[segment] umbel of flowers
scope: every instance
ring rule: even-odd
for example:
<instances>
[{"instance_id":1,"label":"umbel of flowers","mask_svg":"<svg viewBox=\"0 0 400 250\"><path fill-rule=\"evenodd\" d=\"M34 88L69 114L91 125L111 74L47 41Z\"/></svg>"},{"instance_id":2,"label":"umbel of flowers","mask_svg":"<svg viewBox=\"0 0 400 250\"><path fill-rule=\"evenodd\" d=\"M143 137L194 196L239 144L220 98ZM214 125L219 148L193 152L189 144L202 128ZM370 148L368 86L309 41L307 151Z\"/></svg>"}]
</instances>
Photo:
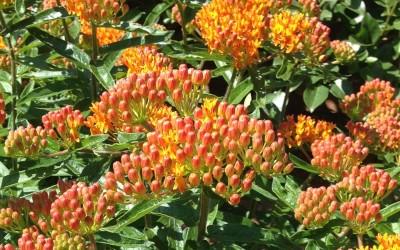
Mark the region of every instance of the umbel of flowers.
<instances>
[{"instance_id":1,"label":"umbel of flowers","mask_svg":"<svg viewBox=\"0 0 400 250\"><path fill-rule=\"evenodd\" d=\"M347 126L351 134L366 145L375 153L398 152L400 145L400 101L394 98L395 89L391 86L390 82L375 79L365 83L357 94L353 94L345 97L341 105L342 110L352 119Z\"/></svg>"},{"instance_id":2,"label":"umbel of flowers","mask_svg":"<svg viewBox=\"0 0 400 250\"><path fill-rule=\"evenodd\" d=\"M384 233L386 234L378 234L376 237L376 239L378 243L377 245L369 246L364 246L356 249L359 250L396 250L400 249L400 235L396 234L397 235L392 235L388 234Z\"/></svg>"},{"instance_id":3,"label":"umbel of flowers","mask_svg":"<svg viewBox=\"0 0 400 250\"><path fill-rule=\"evenodd\" d=\"M157 123L154 132L147 133L148 140L143 144L141 152L122 156L121 161L114 163L112 172L107 173L105 187L115 192L122 192L127 200L132 199L147 199L169 193L180 192L200 185L209 186L218 194L225 198L232 204L238 204L242 195L249 191L256 173L264 175L268 177L288 173L293 169L293 165L288 162L288 157L284 150L284 144L283 139L276 136L270 121L250 119L242 105L237 106L229 105L225 102L219 103L215 100L206 100L203 106L195 110L194 117L163 119Z\"/></svg>"}]
</instances>

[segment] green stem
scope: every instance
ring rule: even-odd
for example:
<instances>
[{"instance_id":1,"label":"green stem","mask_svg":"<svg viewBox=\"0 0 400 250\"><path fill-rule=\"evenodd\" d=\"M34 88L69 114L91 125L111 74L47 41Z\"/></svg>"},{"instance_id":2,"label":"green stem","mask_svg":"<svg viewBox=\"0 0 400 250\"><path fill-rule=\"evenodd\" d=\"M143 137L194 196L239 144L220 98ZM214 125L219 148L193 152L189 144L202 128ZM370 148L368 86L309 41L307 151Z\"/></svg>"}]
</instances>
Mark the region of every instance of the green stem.
<instances>
[{"instance_id":1,"label":"green stem","mask_svg":"<svg viewBox=\"0 0 400 250\"><path fill-rule=\"evenodd\" d=\"M184 7L181 1L179 0L177 2L177 3L179 11L181 16L182 22L181 26L182 30L182 36L183 44L186 45L187 34L186 27L186 19L184 13Z\"/></svg>"},{"instance_id":2,"label":"green stem","mask_svg":"<svg viewBox=\"0 0 400 250\"><path fill-rule=\"evenodd\" d=\"M145 227L147 228L151 228L152 226L152 219L150 214L148 214L144 216L145 223Z\"/></svg>"},{"instance_id":3,"label":"green stem","mask_svg":"<svg viewBox=\"0 0 400 250\"><path fill-rule=\"evenodd\" d=\"M62 23L64 30L65 34L65 38L67 42L71 42L71 40L72 42L71 37L69 33L68 26L65 19L62 19ZM57 6L62 7L62 5L60 1L61 0L56 0Z\"/></svg>"},{"instance_id":4,"label":"green stem","mask_svg":"<svg viewBox=\"0 0 400 250\"><path fill-rule=\"evenodd\" d=\"M230 81L229 81L227 89L225 94L223 98L223 101L227 101L228 98L232 89L237 75L237 71L235 67L232 72L232 75Z\"/></svg>"},{"instance_id":5,"label":"green stem","mask_svg":"<svg viewBox=\"0 0 400 250\"><path fill-rule=\"evenodd\" d=\"M199 241L203 240L204 236L205 236L207 223L208 215L209 210L208 212L209 199L206 194L205 192L205 188L204 185L201 189L200 202L200 215L198 227L198 241Z\"/></svg>"},{"instance_id":6,"label":"green stem","mask_svg":"<svg viewBox=\"0 0 400 250\"><path fill-rule=\"evenodd\" d=\"M88 238L90 242L89 249L92 250L96 250L97 248L95 238L93 234L89 234L91 235L88 235Z\"/></svg>"},{"instance_id":7,"label":"green stem","mask_svg":"<svg viewBox=\"0 0 400 250\"><path fill-rule=\"evenodd\" d=\"M92 38L92 61L95 66L97 63L98 52L97 35L97 29L96 25L92 20L91 24ZM91 77L92 87L92 101L95 101L97 95L98 89L96 77L93 73Z\"/></svg>"},{"instance_id":8,"label":"green stem","mask_svg":"<svg viewBox=\"0 0 400 250\"><path fill-rule=\"evenodd\" d=\"M15 53L11 38L12 37L8 36L6 37L8 49L8 55L10 59L10 71L11 77L12 93L11 114L11 130L15 131L16 127L16 118L17 114L16 107L16 103L18 95L18 88L16 78L16 60ZM7 24L4 17L3 11L0 11L0 23L2 27L3 30L7 28ZM12 168L16 170L17 168L17 164L16 159L12 159Z\"/></svg>"},{"instance_id":9,"label":"green stem","mask_svg":"<svg viewBox=\"0 0 400 250\"><path fill-rule=\"evenodd\" d=\"M358 248L362 248L363 246L363 235L361 234L357 234L357 238Z\"/></svg>"}]
</instances>

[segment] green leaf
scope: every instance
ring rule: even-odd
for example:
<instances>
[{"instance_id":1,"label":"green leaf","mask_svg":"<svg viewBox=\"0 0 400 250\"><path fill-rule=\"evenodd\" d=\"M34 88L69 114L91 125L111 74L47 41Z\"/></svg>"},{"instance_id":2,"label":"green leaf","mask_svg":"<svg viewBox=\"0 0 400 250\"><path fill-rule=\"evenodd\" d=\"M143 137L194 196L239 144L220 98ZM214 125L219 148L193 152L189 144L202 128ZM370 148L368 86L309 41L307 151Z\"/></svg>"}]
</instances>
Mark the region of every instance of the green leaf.
<instances>
[{"instance_id":1,"label":"green leaf","mask_svg":"<svg viewBox=\"0 0 400 250\"><path fill-rule=\"evenodd\" d=\"M359 42L370 45L376 43L380 38L383 33L382 29L380 28L378 20L374 18L368 13L366 13L358 33L354 36Z\"/></svg>"},{"instance_id":2,"label":"green leaf","mask_svg":"<svg viewBox=\"0 0 400 250\"><path fill-rule=\"evenodd\" d=\"M273 194L257 185L258 184L253 183L252 186L252 190L253 190L257 192L267 198L272 200L276 201L277 199Z\"/></svg>"},{"instance_id":3,"label":"green leaf","mask_svg":"<svg viewBox=\"0 0 400 250\"><path fill-rule=\"evenodd\" d=\"M302 169L310 173L317 174L319 173L312 165L308 163L291 153L289 153L289 157L290 161L294 164L296 168Z\"/></svg>"},{"instance_id":4,"label":"green leaf","mask_svg":"<svg viewBox=\"0 0 400 250\"><path fill-rule=\"evenodd\" d=\"M114 86L115 82L110 72L110 71L111 70L104 66L96 66L90 65L90 69L91 71L102 86L107 90Z\"/></svg>"},{"instance_id":5,"label":"green leaf","mask_svg":"<svg viewBox=\"0 0 400 250\"><path fill-rule=\"evenodd\" d=\"M170 1L169 3L161 3L155 6L146 18L144 22L144 25L152 25L158 22L159 19L162 13L169 9L174 3L174 1Z\"/></svg>"},{"instance_id":6,"label":"green leaf","mask_svg":"<svg viewBox=\"0 0 400 250\"><path fill-rule=\"evenodd\" d=\"M398 201L396 202L391 204L384 208L380 211L383 218L383 220L387 220L390 217L400 212L400 201Z\"/></svg>"},{"instance_id":7,"label":"green leaf","mask_svg":"<svg viewBox=\"0 0 400 250\"><path fill-rule=\"evenodd\" d=\"M285 178L281 177L274 177L272 183L272 190L279 199L280 200L290 208L293 209L295 208L296 204L297 197L300 192L300 189L296 183L288 176L286 176L285 182L285 186L282 186L281 181Z\"/></svg>"},{"instance_id":8,"label":"green leaf","mask_svg":"<svg viewBox=\"0 0 400 250\"><path fill-rule=\"evenodd\" d=\"M152 242L148 241L146 237L143 233L136 229L132 227L124 227L123 230L116 232L111 232L101 231L95 234L96 240L96 244L101 243L113 246L126 247L151 247Z\"/></svg>"},{"instance_id":9,"label":"green leaf","mask_svg":"<svg viewBox=\"0 0 400 250\"><path fill-rule=\"evenodd\" d=\"M29 34L30 33L36 38L56 51L56 52L65 57L72 60L80 65L80 67L88 69L90 64L90 56L88 55L82 50L73 44L53 36L42 30L34 27L30 27L32 28L28 28Z\"/></svg>"},{"instance_id":10,"label":"green leaf","mask_svg":"<svg viewBox=\"0 0 400 250\"><path fill-rule=\"evenodd\" d=\"M171 33L167 33L167 35L147 35L139 37L136 37L128 39L124 39L104 46L99 48L99 53L101 54L105 54L111 52L124 50L125 49L131 47L139 46L149 44L157 44L165 42L169 37L170 37Z\"/></svg>"},{"instance_id":11,"label":"green leaf","mask_svg":"<svg viewBox=\"0 0 400 250\"><path fill-rule=\"evenodd\" d=\"M285 58L281 66L277 72L276 74L276 78L281 79L285 81L288 81L291 77L292 76L294 71L293 70L295 66L296 65L290 62Z\"/></svg>"},{"instance_id":12,"label":"green leaf","mask_svg":"<svg viewBox=\"0 0 400 250\"><path fill-rule=\"evenodd\" d=\"M265 246L276 247L290 246L291 244L289 240L285 240L279 232L278 230L270 229L265 229L257 227L252 227L239 224L228 223L223 225L210 225L207 229L209 237L218 241L227 242L233 243L231 242L239 243L237 242L246 243L256 243L261 244Z\"/></svg>"},{"instance_id":13,"label":"green leaf","mask_svg":"<svg viewBox=\"0 0 400 250\"><path fill-rule=\"evenodd\" d=\"M121 143L128 143L137 142L141 142L145 141L146 137L146 134L144 133L127 133L119 132L117 136L117 140Z\"/></svg>"},{"instance_id":14,"label":"green leaf","mask_svg":"<svg viewBox=\"0 0 400 250\"><path fill-rule=\"evenodd\" d=\"M103 142L108 139L109 135L105 134L101 134L99 135L95 135L89 136L83 139L81 143L82 145L81 149L93 147L93 146L101 144Z\"/></svg>"},{"instance_id":15,"label":"green leaf","mask_svg":"<svg viewBox=\"0 0 400 250\"><path fill-rule=\"evenodd\" d=\"M68 16L68 14L64 8L59 7L55 7L55 8L45 10L36 14L36 15L26 18L14 24L10 25L7 29L2 32L3 35L13 32L17 30L30 28L30 25L35 25L57 19L63 18Z\"/></svg>"},{"instance_id":16,"label":"green leaf","mask_svg":"<svg viewBox=\"0 0 400 250\"><path fill-rule=\"evenodd\" d=\"M228 98L228 102L232 104L237 104L241 102L246 96L249 92L253 90L254 86L250 78L248 78L243 81L231 91Z\"/></svg>"},{"instance_id":17,"label":"green leaf","mask_svg":"<svg viewBox=\"0 0 400 250\"><path fill-rule=\"evenodd\" d=\"M310 112L312 112L323 103L328 98L329 94L329 90L326 86L320 85L319 86L315 86L309 87L303 92L303 100Z\"/></svg>"},{"instance_id":18,"label":"green leaf","mask_svg":"<svg viewBox=\"0 0 400 250\"><path fill-rule=\"evenodd\" d=\"M112 232L119 230L124 227L127 226L141 218L150 213L163 204L173 201L173 197L165 197L165 198L157 200L158 199L152 200L147 200L139 203L135 205L128 211L120 216L119 216L110 222L109 224L113 224L102 228L101 231L105 231Z\"/></svg>"}]
</instances>

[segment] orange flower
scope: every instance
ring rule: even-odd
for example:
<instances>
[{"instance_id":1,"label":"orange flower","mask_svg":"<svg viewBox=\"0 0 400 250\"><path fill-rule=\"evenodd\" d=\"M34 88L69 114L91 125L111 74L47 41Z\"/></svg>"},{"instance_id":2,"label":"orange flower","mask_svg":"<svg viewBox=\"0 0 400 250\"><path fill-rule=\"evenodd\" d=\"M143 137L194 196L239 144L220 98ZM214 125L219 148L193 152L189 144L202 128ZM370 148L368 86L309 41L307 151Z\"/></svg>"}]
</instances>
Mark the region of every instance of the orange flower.
<instances>
[{"instance_id":1,"label":"orange flower","mask_svg":"<svg viewBox=\"0 0 400 250\"><path fill-rule=\"evenodd\" d=\"M121 62L128 68L128 75L134 73L138 74L140 73L157 72L161 72L166 71L172 68L172 65L169 58L165 56L161 53L157 52L157 47L154 45L147 45L145 46L141 46L129 48L124 51L121 58Z\"/></svg>"},{"instance_id":2,"label":"orange flower","mask_svg":"<svg viewBox=\"0 0 400 250\"><path fill-rule=\"evenodd\" d=\"M333 134L333 130L336 126L332 123L320 120L317 121L308 116L302 115L297 116L297 120L296 122L293 115L288 116L286 121L282 122L278 131L281 136L285 138L286 142L289 147L301 147L305 142L309 144L318 139L326 139Z\"/></svg>"},{"instance_id":3,"label":"orange flower","mask_svg":"<svg viewBox=\"0 0 400 250\"><path fill-rule=\"evenodd\" d=\"M304 14L300 13L293 13L287 10L285 10L272 16L269 26L270 30L270 36L273 43L286 53L293 53L301 51L304 47L303 41L307 33L310 28L310 23Z\"/></svg>"},{"instance_id":4,"label":"orange flower","mask_svg":"<svg viewBox=\"0 0 400 250\"><path fill-rule=\"evenodd\" d=\"M228 55L233 58L234 66L239 69L247 67L257 62L259 55L258 50L261 46L266 36L266 26L267 28L266 18L268 6L271 4L269 0L213 0L202 8L197 14L195 20L195 24L199 29L203 38L211 52L216 52L221 54Z\"/></svg>"},{"instance_id":5,"label":"orange flower","mask_svg":"<svg viewBox=\"0 0 400 250\"><path fill-rule=\"evenodd\" d=\"M14 3L14 0L0 0L0 9L3 9L9 6Z\"/></svg>"}]
</instances>

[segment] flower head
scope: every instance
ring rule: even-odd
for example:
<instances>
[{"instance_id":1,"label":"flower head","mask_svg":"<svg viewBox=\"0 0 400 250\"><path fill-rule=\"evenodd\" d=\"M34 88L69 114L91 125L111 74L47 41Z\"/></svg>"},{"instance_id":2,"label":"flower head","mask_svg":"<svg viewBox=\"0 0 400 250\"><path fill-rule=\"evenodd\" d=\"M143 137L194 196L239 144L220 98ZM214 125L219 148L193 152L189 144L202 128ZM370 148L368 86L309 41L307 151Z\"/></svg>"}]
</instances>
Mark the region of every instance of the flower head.
<instances>
[{"instance_id":1,"label":"flower head","mask_svg":"<svg viewBox=\"0 0 400 250\"><path fill-rule=\"evenodd\" d=\"M63 250L67 249L82 250L88 249L85 238L84 238L78 234L74 234L70 232L63 232L53 231L51 237L53 239L54 245L54 250Z\"/></svg>"},{"instance_id":2,"label":"flower head","mask_svg":"<svg viewBox=\"0 0 400 250\"><path fill-rule=\"evenodd\" d=\"M128 75L133 74L137 74L153 72L161 72L171 70L172 66L170 59L163 54L158 52L156 45L147 45L143 46L140 46L126 49L123 53L120 60L122 64L128 68Z\"/></svg>"},{"instance_id":3,"label":"flower head","mask_svg":"<svg viewBox=\"0 0 400 250\"><path fill-rule=\"evenodd\" d=\"M195 20L195 25L199 28L201 35L205 41L210 51L230 56L233 60L236 68L245 68L257 62L259 55L258 51L266 36L267 19L266 17L269 3L270 5L270 0L213 0L202 8L197 14Z\"/></svg>"},{"instance_id":4,"label":"flower head","mask_svg":"<svg viewBox=\"0 0 400 250\"><path fill-rule=\"evenodd\" d=\"M293 116L292 116L288 116L286 121L282 122L278 130L279 135L283 137L289 147L299 147L305 144L310 144L318 139L326 139L333 134L333 130L336 126L332 123L320 120L315 120L309 116L301 115L297 116L297 122Z\"/></svg>"},{"instance_id":5,"label":"flower head","mask_svg":"<svg viewBox=\"0 0 400 250\"><path fill-rule=\"evenodd\" d=\"M395 234L391 235L386 233L384 234L378 234L376 237L377 242L378 240L378 244L373 246L366 246L356 249L359 250L399 250L400 248L400 236L399 234Z\"/></svg>"},{"instance_id":6,"label":"flower head","mask_svg":"<svg viewBox=\"0 0 400 250\"><path fill-rule=\"evenodd\" d=\"M351 229L357 234L363 234L369 230L373 222L381 222L382 216L380 213L380 205L377 203L375 203L371 200L366 200L362 197L356 197L358 198L353 198L349 201L342 203L340 207L340 211L346 220Z\"/></svg>"},{"instance_id":7,"label":"flower head","mask_svg":"<svg viewBox=\"0 0 400 250\"><path fill-rule=\"evenodd\" d=\"M320 7L318 1L319 0L300 0L298 1L301 6L302 7L304 12L311 16L319 16L320 12Z\"/></svg>"},{"instance_id":8,"label":"flower head","mask_svg":"<svg viewBox=\"0 0 400 250\"><path fill-rule=\"evenodd\" d=\"M101 191L103 190L98 183L89 186L81 182L74 185L54 201L51 205L50 213L51 217L51 225L56 231L65 232L65 231L82 235L92 234L100 229L102 225L113 217L115 213L115 203L120 201L120 197L116 196L109 196Z\"/></svg>"},{"instance_id":9,"label":"flower head","mask_svg":"<svg viewBox=\"0 0 400 250\"><path fill-rule=\"evenodd\" d=\"M42 119L43 125L48 135L54 139L59 139L65 147L72 147L76 143L80 141L80 136L79 132L80 128L84 125L84 118L79 110L73 110L72 106L69 105L56 111L52 111L43 116L42 115Z\"/></svg>"},{"instance_id":10,"label":"flower head","mask_svg":"<svg viewBox=\"0 0 400 250\"><path fill-rule=\"evenodd\" d=\"M342 103L340 105L341 109L354 121L361 121L366 116L373 111L378 107L387 105L391 103L394 96L395 89L392 87L390 82L377 79L367 82L361 86L360 90L358 93L345 96Z\"/></svg>"},{"instance_id":11,"label":"flower head","mask_svg":"<svg viewBox=\"0 0 400 250\"><path fill-rule=\"evenodd\" d=\"M306 191L301 192L298 198L296 207L294 211L295 215L295 218L299 221L305 226L309 228L321 227L327 223L334 212L338 209L339 205L338 201L336 200L335 193L336 191L334 186L329 186L328 188L324 187L317 188L313 188L309 187Z\"/></svg>"},{"instance_id":12,"label":"flower head","mask_svg":"<svg viewBox=\"0 0 400 250\"><path fill-rule=\"evenodd\" d=\"M42 235L37 227L33 226L34 227L27 228L23 230L22 235L18 240L18 248L22 250L29 249L52 250L54 246L53 240L50 238L45 237L47 236Z\"/></svg>"},{"instance_id":13,"label":"flower head","mask_svg":"<svg viewBox=\"0 0 400 250\"><path fill-rule=\"evenodd\" d=\"M0 244L0 250L16 250L16 249L13 245L9 244L4 244L6 245Z\"/></svg>"},{"instance_id":14,"label":"flower head","mask_svg":"<svg viewBox=\"0 0 400 250\"><path fill-rule=\"evenodd\" d=\"M369 165L362 167L354 167L351 171L344 175L342 180L336 184L337 190L337 195L340 201L348 201L355 197L363 197L369 200L376 202L380 201L390 193L397 187L397 181L390 177L389 173L385 172L386 171L379 169L375 169L373 165Z\"/></svg>"},{"instance_id":15,"label":"flower head","mask_svg":"<svg viewBox=\"0 0 400 250\"><path fill-rule=\"evenodd\" d=\"M315 140L311 146L311 150L313 157L311 164L317 168L321 177L332 182L339 181L346 172L347 171L351 171L353 167L359 166L363 160L368 156L368 148L362 146L360 141L354 141L349 137L347 137L343 134L336 134L324 140Z\"/></svg>"},{"instance_id":16,"label":"flower head","mask_svg":"<svg viewBox=\"0 0 400 250\"><path fill-rule=\"evenodd\" d=\"M334 56L339 63L346 63L350 62L354 60L356 55L355 50L350 46L349 42L337 40L333 40L335 41L331 41L330 46L332 48Z\"/></svg>"},{"instance_id":17,"label":"flower head","mask_svg":"<svg viewBox=\"0 0 400 250\"><path fill-rule=\"evenodd\" d=\"M29 124L26 128L20 127L14 131L10 131L7 138L5 142L4 150L7 155L15 157L23 156L36 157L44 153L45 148L47 147L47 138L48 134L46 130L39 126L35 128Z\"/></svg>"}]
</instances>

